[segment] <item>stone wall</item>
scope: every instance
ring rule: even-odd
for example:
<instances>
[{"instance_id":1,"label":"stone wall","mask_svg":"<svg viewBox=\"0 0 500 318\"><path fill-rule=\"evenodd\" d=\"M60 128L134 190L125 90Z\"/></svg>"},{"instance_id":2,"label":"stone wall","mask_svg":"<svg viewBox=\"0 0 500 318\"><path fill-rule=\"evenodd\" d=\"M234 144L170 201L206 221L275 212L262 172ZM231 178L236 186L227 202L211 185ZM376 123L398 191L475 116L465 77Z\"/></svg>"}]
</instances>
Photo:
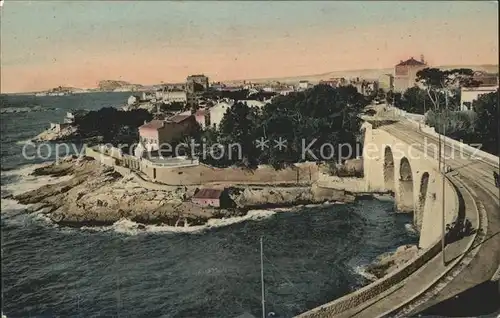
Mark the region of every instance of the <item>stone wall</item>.
<instances>
[{"instance_id":1,"label":"stone wall","mask_svg":"<svg viewBox=\"0 0 500 318\"><path fill-rule=\"evenodd\" d=\"M321 187L330 188L347 191L353 193L360 193L367 192L366 182L364 178L346 177L329 176L327 173L319 172L318 177L316 184Z\"/></svg>"},{"instance_id":2,"label":"stone wall","mask_svg":"<svg viewBox=\"0 0 500 318\"><path fill-rule=\"evenodd\" d=\"M300 163L288 168L277 170L269 166L263 165L254 170L248 170L234 167L224 168L216 168L202 164L185 167L153 166L150 162L143 160L139 160L139 170L148 178L153 181L167 185L177 185L181 186L192 185L198 185L210 183L274 184L285 183L292 183L311 184L318 180L319 169L317 164L313 162ZM128 170L129 167L123 167L122 164L130 164L134 163L132 168L136 167L137 162L126 156L118 159L102 153L88 146L85 150L85 155L93 158L104 164L121 168Z\"/></svg>"},{"instance_id":3,"label":"stone wall","mask_svg":"<svg viewBox=\"0 0 500 318\"><path fill-rule=\"evenodd\" d=\"M141 165L141 171L150 179L164 184L173 185L196 185L210 183L243 183L266 184L293 183L305 183L309 184L315 182L318 178L318 166L314 163L307 163L279 170L276 170L269 166L260 166L254 170L248 170L240 168L231 167L227 168L217 168L201 164L196 166L186 167L156 167L145 164Z\"/></svg>"},{"instance_id":4,"label":"stone wall","mask_svg":"<svg viewBox=\"0 0 500 318\"><path fill-rule=\"evenodd\" d=\"M397 285L438 254L441 250L441 245L439 241L431 247L411 261L404 267L397 271L392 273L385 277L352 293L338 299L334 301L313 309L297 316L297 318L315 318L332 317L348 310L356 307L364 303Z\"/></svg>"},{"instance_id":5,"label":"stone wall","mask_svg":"<svg viewBox=\"0 0 500 318\"><path fill-rule=\"evenodd\" d=\"M85 155L89 157L91 157L100 162L103 164L110 166L116 166L118 162L118 160L117 159L99 152L89 147L85 147Z\"/></svg>"}]
</instances>

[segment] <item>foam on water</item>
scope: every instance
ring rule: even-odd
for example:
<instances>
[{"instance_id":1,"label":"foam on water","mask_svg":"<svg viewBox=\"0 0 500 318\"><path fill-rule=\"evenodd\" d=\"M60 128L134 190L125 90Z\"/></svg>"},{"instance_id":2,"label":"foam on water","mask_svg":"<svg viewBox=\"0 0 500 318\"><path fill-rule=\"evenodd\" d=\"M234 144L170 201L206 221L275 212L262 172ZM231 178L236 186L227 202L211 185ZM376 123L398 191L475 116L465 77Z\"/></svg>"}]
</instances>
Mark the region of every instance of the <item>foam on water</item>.
<instances>
[{"instance_id":1,"label":"foam on water","mask_svg":"<svg viewBox=\"0 0 500 318\"><path fill-rule=\"evenodd\" d=\"M225 226L250 220L257 220L270 217L276 213L276 211L270 210L251 210L244 216L219 219L209 219L205 225L195 226L178 226L156 225L145 225L126 219L122 219L116 222L112 226L94 227L82 227L83 230L100 231L113 231L119 233L130 235L136 235L140 233L199 233L211 228L216 228ZM15 196L33 190L40 188L42 186L52 184L71 179L72 176L53 177L49 176L35 176L31 173L37 168L44 167L51 164L51 161L46 163L27 165L14 170L4 171L0 174L3 177L15 178L15 182L10 182L2 186L2 198L10 195ZM25 210L31 206L22 204L12 199L1 199L1 207L3 218L7 217L7 219L24 214ZM48 217L41 213L33 213L29 215L34 219L55 226L56 226ZM6 216L7 212L10 216Z\"/></svg>"},{"instance_id":2,"label":"foam on water","mask_svg":"<svg viewBox=\"0 0 500 318\"><path fill-rule=\"evenodd\" d=\"M408 230L406 231L412 234L418 234L418 233L414 225L409 223L406 223L405 225L405 229Z\"/></svg>"},{"instance_id":3,"label":"foam on water","mask_svg":"<svg viewBox=\"0 0 500 318\"><path fill-rule=\"evenodd\" d=\"M250 220L259 220L271 217L277 211L269 210L251 210L244 216L219 219L213 218L214 219L209 219L205 225L189 226L179 226L157 225L146 225L132 221L128 219L124 218L116 222L112 226L92 227L88 227L86 226L81 228L82 230L97 231L115 231L113 232L129 235L136 235L140 233L201 233L206 230L213 228L219 228Z\"/></svg>"},{"instance_id":4,"label":"foam on water","mask_svg":"<svg viewBox=\"0 0 500 318\"><path fill-rule=\"evenodd\" d=\"M32 143L32 140L31 139L28 139L24 140L20 140L15 142L16 145L20 145L22 146L29 143Z\"/></svg>"},{"instance_id":5,"label":"foam on water","mask_svg":"<svg viewBox=\"0 0 500 318\"><path fill-rule=\"evenodd\" d=\"M354 267L353 268L354 272L359 275L371 282L376 281L378 278L374 275L368 272L367 269L367 265L359 265Z\"/></svg>"},{"instance_id":6,"label":"foam on water","mask_svg":"<svg viewBox=\"0 0 500 318\"><path fill-rule=\"evenodd\" d=\"M59 182L68 180L72 178L72 176L53 177L51 176L35 176L31 173L37 168L44 167L51 164L51 162L47 163L37 164L23 166L18 169L6 171L2 171L1 174L2 178L6 177L15 179L15 182L10 182L6 184L2 184L2 197L5 197L7 195L11 195L15 196L23 193L37 189L45 185L54 184Z\"/></svg>"}]
</instances>

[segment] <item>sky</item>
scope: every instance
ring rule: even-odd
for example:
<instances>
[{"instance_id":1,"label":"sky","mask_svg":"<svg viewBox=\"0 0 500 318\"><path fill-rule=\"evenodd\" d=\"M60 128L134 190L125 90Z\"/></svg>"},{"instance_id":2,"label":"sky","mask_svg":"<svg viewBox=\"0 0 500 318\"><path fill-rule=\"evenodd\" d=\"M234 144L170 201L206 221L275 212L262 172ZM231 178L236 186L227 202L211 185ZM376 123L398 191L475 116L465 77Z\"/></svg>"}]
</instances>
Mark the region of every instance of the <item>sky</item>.
<instances>
[{"instance_id":1,"label":"sky","mask_svg":"<svg viewBox=\"0 0 500 318\"><path fill-rule=\"evenodd\" d=\"M97 81L105 79L124 80L134 83L149 84L184 81L187 75L203 73L213 80L224 80L292 76L318 74L339 70L375 69L392 67L400 61L412 57L418 58L422 53L430 65L459 65L498 64L498 5L496 1L461 1L455 2L425 1L262 1L47 1L5 0L0 12L1 42L1 92L23 92L49 89L60 85L87 88L96 87Z\"/></svg>"}]
</instances>

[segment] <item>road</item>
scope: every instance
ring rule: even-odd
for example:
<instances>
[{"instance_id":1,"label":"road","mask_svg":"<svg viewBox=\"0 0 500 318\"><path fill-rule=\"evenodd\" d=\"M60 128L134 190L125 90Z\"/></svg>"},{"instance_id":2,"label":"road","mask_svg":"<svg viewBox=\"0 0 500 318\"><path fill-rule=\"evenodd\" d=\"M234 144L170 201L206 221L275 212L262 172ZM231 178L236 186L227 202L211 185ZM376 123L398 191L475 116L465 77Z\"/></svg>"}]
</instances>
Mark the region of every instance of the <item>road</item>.
<instances>
[{"instance_id":1,"label":"road","mask_svg":"<svg viewBox=\"0 0 500 318\"><path fill-rule=\"evenodd\" d=\"M387 292L359 306L341 314L340 317L404 317L413 316L447 299L455 299L456 295L462 295L474 288L488 284L500 265L500 234L499 192L494 183L493 172L498 170L498 165L472 158L468 155L461 155L458 150L448 146L444 148L447 159L446 164L453 169L446 176L456 186L460 193L461 209L460 213L471 221L475 229L486 222L487 231L474 236L466 237L447 245L445 251L446 266L442 262L442 253L439 254L402 282ZM403 142L414 145L417 150L430 156L437 158L438 139L422 132L409 122L402 120L397 122L379 127L395 136ZM489 314L497 309L495 305L483 306L475 306L468 305L468 313L471 317L485 314L485 307ZM489 288L488 294L495 304L496 299L495 289ZM452 317L451 311L441 308L441 312L430 312ZM489 298L482 294L483 301ZM481 211L478 219L477 210ZM458 315L465 313L459 311ZM487 216L487 222L483 220ZM486 289L482 288L483 294Z\"/></svg>"},{"instance_id":2,"label":"road","mask_svg":"<svg viewBox=\"0 0 500 318\"><path fill-rule=\"evenodd\" d=\"M476 159L466 158L461 158L458 151L447 146L445 150L446 157L450 158L453 152L453 159L447 159L447 163L453 170L447 174L456 178L471 190L473 196L487 216L487 228L483 244L472 249L477 253L469 264L441 290L436 292L432 299L407 311L405 315L414 315L444 301L453 299L455 304L447 305L455 308L460 303L468 303L466 314L463 310L456 314L474 316L483 315L489 310L498 310L500 295L497 285L490 283L491 279L499 269L500 259L500 222L499 189L494 185L493 172L499 169L498 165ZM380 127L407 143L432 144L437 145L437 139L419 131L413 126L403 121L382 127ZM477 296L478 292L468 293L473 289L483 286L481 299L485 302L489 299L494 303L488 304L484 303L476 307L470 302ZM446 305L439 308L435 307L435 314L451 316L450 309L446 310ZM433 310L426 312L431 314Z\"/></svg>"}]
</instances>

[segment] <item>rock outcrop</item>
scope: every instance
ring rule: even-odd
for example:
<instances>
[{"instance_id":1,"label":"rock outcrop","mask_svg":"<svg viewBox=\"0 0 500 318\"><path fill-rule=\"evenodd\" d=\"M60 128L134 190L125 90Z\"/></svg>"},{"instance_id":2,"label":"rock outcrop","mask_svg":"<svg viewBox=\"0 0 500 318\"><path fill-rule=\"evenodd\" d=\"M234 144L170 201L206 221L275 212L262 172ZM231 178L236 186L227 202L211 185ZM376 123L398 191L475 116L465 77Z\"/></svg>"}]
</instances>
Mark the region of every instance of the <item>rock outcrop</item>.
<instances>
[{"instance_id":1,"label":"rock outcrop","mask_svg":"<svg viewBox=\"0 0 500 318\"><path fill-rule=\"evenodd\" d=\"M28 210L32 212L37 211L46 215L56 223L72 226L95 225L110 225L124 217L137 222L155 224L181 225L188 224L193 225L202 224L215 215L220 213L214 209L204 209L185 201L185 189L181 187L175 190L161 191L148 190L140 186L129 177L124 177L110 167L104 166L93 160L85 158L77 160L68 160L34 170L34 175L46 175L57 176L72 175L72 178L55 184L43 186L38 189L13 197L23 204L35 204Z\"/></svg>"},{"instance_id":2,"label":"rock outcrop","mask_svg":"<svg viewBox=\"0 0 500 318\"><path fill-rule=\"evenodd\" d=\"M139 84L132 84L128 82L124 81L114 80L100 80L97 86L100 91L105 91L109 92L114 91L134 91L143 88L143 86Z\"/></svg>"},{"instance_id":3,"label":"rock outcrop","mask_svg":"<svg viewBox=\"0 0 500 318\"><path fill-rule=\"evenodd\" d=\"M47 129L33 138L32 141L36 142L59 141L66 140L70 140L76 138L78 130L75 126L68 126L60 129L56 129L55 127Z\"/></svg>"},{"instance_id":4,"label":"rock outcrop","mask_svg":"<svg viewBox=\"0 0 500 318\"><path fill-rule=\"evenodd\" d=\"M415 245L404 245L397 248L397 250L393 253L386 253L379 256L375 262L367 267L367 272L373 275L377 278L381 278L398 269L402 267L409 261L418 255L419 251L418 247Z\"/></svg>"},{"instance_id":5,"label":"rock outcrop","mask_svg":"<svg viewBox=\"0 0 500 318\"><path fill-rule=\"evenodd\" d=\"M244 215L250 209L273 207L287 207L301 204L322 203L328 201L352 202L356 197L346 194L344 191L317 187L246 187L230 188L230 197L235 203L232 208L222 209L200 207L190 202L190 198L195 192L196 187L171 186L147 188L133 175L121 175L111 167L103 165L89 157L78 158L73 157L34 170L33 175L49 175L55 177L71 176L58 183L47 185L13 197L23 204L31 204L29 212L43 213L56 223L71 226L110 225L124 218L137 222L151 224L164 224L174 226L199 225L205 224L209 219Z\"/></svg>"}]
</instances>

